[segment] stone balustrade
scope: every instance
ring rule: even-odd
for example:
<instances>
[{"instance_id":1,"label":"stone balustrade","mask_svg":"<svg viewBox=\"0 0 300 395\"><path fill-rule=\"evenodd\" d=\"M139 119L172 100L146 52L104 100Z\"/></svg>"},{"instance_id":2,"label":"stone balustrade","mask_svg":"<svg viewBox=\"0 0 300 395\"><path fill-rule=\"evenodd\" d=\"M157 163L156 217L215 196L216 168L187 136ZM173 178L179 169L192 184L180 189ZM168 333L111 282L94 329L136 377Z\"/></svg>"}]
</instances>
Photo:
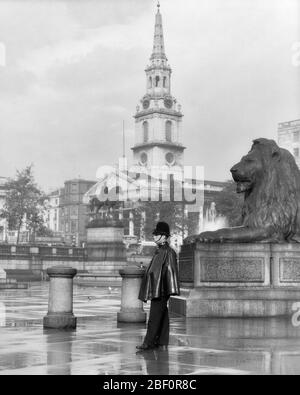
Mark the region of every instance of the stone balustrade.
<instances>
[{"instance_id":1,"label":"stone balustrade","mask_svg":"<svg viewBox=\"0 0 300 395\"><path fill-rule=\"evenodd\" d=\"M49 246L29 245L16 245L0 244L0 258L4 256L8 257L11 256L22 256L27 257L34 256L38 256L50 258L53 257L55 260L58 256L60 257L69 258L87 259L87 253L86 248L57 246L53 247Z\"/></svg>"}]
</instances>

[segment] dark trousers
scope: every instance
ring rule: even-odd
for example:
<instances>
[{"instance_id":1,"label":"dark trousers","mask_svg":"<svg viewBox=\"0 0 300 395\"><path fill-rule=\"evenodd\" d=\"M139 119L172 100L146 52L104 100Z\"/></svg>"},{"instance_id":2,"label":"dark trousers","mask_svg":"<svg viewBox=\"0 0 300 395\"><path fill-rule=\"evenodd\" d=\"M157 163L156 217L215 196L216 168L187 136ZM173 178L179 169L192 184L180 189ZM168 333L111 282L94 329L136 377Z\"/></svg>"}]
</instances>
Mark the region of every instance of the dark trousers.
<instances>
[{"instance_id":1,"label":"dark trousers","mask_svg":"<svg viewBox=\"0 0 300 395\"><path fill-rule=\"evenodd\" d=\"M147 331L145 338L144 343L151 346L158 345L168 345L169 341L169 322L168 305L167 305L169 297L160 297L162 298L153 299L151 300L150 313L148 322Z\"/></svg>"}]
</instances>

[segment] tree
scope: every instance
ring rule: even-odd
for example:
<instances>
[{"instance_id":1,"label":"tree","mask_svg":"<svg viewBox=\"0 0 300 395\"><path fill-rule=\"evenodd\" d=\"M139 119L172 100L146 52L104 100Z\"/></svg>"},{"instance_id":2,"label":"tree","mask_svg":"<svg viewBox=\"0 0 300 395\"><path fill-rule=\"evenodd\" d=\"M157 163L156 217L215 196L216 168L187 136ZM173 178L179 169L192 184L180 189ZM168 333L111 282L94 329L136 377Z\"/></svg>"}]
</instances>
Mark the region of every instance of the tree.
<instances>
[{"instance_id":1,"label":"tree","mask_svg":"<svg viewBox=\"0 0 300 395\"><path fill-rule=\"evenodd\" d=\"M185 212L184 214L185 206L181 203L169 201L155 201L157 202L151 201L153 202L147 202L140 204L137 209L140 213L144 211L146 215L146 222L144 228L144 233L147 241L152 239L152 232L156 225L158 221L163 221L169 224L171 233L180 233L184 238L184 233L186 229L189 225L189 219L185 217Z\"/></svg>"},{"instance_id":2,"label":"tree","mask_svg":"<svg viewBox=\"0 0 300 395\"><path fill-rule=\"evenodd\" d=\"M8 228L11 230L17 230L17 243L19 242L19 238L21 229L24 224L28 230L34 234L44 227L44 218L43 214L45 197L44 193L38 187L34 179L32 169L32 164L21 171L17 171L15 179L9 179L7 183L4 186L7 192L4 207L0 212L0 217L6 219L8 223Z\"/></svg>"},{"instance_id":3,"label":"tree","mask_svg":"<svg viewBox=\"0 0 300 395\"><path fill-rule=\"evenodd\" d=\"M53 231L43 224L36 230L36 236L41 237L53 237L54 234Z\"/></svg>"},{"instance_id":4,"label":"tree","mask_svg":"<svg viewBox=\"0 0 300 395\"><path fill-rule=\"evenodd\" d=\"M227 218L229 226L238 226L242 225L242 211L243 203L244 199L243 194L237 194L236 190L236 186L235 182L230 180L224 188L218 195L215 199L216 206L218 214Z\"/></svg>"},{"instance_id":5,"label":"tree","mask_svg":"<svg viewBox=\"0 0 300 395\"><path fill-rule=\"evenodd\" d=\"M146 202L142 203L137 207L137 211L141 215L142 212L145 212L146 217L146 221L144 225L144 233L146 240L152 240L152 232L156 225L158 219L163 220L162 217L167 222L167 218L172 218L173 211L171 206L169 202L163 202L157 201L159 202Z\"/></svg>"}]
</instances>

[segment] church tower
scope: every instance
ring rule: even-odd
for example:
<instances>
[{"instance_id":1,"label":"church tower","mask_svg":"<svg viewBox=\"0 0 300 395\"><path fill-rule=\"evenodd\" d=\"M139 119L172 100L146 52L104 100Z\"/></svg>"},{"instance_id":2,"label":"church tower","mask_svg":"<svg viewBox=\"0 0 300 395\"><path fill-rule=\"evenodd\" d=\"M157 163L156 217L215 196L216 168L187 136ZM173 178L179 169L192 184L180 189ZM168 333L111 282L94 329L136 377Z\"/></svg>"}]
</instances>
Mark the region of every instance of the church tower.
<instances>
[{"instance_id":1,"label":"church tower","mask_svg":"<svg viewBox=\"0 0 300 395\"><path fill-rule=\"evenodd\" d=\"M175 98L171 93L171 75L172 71L165 53L164 38L162 20L162 16L160 12L160 5L158 2L155 20L155 28L153 50L150 60L150 65L145 69L146 77L146 93L141 101L141 105L137 106L137 111L135 115L135 144L133 148L134 162L136 166L143 167L148 170L153 166L166 167L171 173L173 169L183 168L185 147L181 143L181 127L183 115L181 111L181 107Z\"/></svg>"}]
</instances>

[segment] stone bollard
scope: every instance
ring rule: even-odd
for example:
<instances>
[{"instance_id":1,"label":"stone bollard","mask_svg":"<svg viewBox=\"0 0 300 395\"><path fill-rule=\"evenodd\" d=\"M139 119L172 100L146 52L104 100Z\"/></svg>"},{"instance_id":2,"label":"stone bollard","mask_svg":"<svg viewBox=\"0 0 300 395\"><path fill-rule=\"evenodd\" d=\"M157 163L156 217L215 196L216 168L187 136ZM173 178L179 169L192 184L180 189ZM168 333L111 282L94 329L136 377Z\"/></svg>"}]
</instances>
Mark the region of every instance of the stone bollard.
<instances>
[{"instance_id":1,"label":"stone bollard","mask_svg":"<svg viewBox=\"0 0 300 395\"><path fill-rule=\"evenodd\" d=\"M146 321L146 314L143 309L143 302L138 299L138 296L143 275L144 275L145 270L137 267L127 267L119 271L122 278L121 310L118 312L117 317L118 322L127 322L142 323Z\"/></svg>"},{"instance_id":2,"label":"stone bollard","mask_svg":"<svg viewBox=\"0 0 300 395\"><path fill-rule=\"evenodd\" d=\"M50 278L48 312L43 321L44 328L69 329L76 329L76 318L73 314L73 278L78 273L76 269L68 267L57 266L55 267L51 267L47 269L47 273Z\"/></svg>"}]
</instances>

